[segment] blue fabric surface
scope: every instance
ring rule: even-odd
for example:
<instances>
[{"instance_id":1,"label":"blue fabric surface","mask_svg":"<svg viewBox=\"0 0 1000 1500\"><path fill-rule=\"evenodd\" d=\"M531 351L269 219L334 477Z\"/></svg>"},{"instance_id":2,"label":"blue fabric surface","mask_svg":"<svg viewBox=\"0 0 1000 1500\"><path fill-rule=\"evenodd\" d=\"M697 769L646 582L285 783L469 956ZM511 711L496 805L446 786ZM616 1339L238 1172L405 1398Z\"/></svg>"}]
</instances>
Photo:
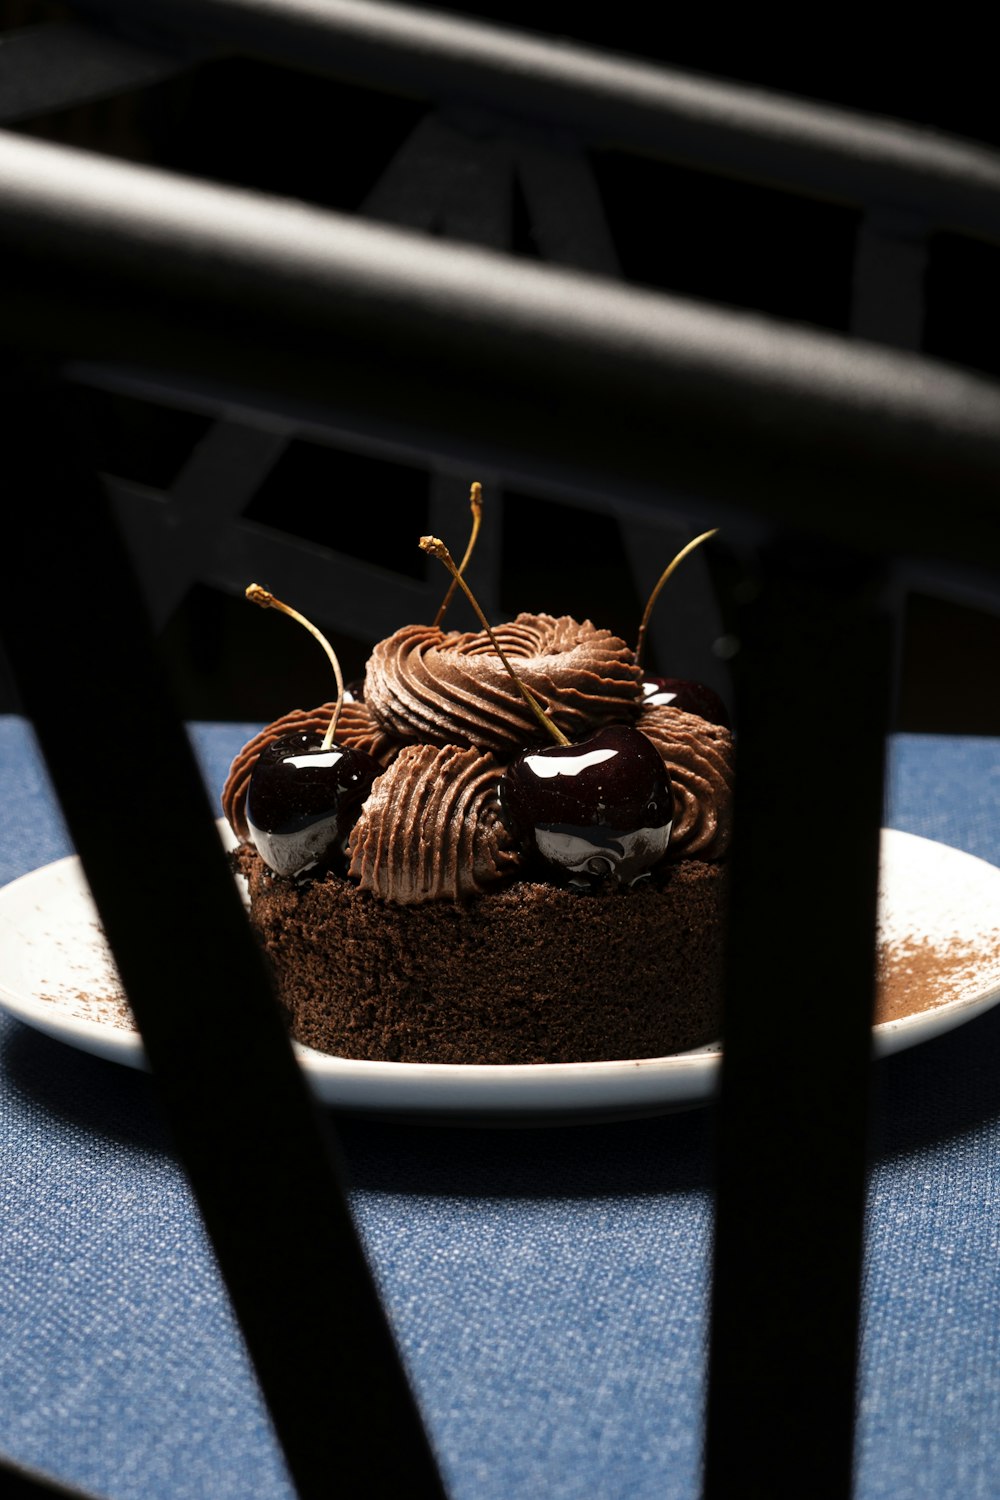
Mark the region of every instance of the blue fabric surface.
<instances>
[{"instance_id":1,"label":"blue fabric surface","mask_svg":"<svg viewBox=\"0 0 1000 1500\"><path fill-rule=\"evenodd\" d=\"M355 1212L451 1493L455 1500L498 1500L514 1495L693 1499L698 1488L711 1214L708 1111L612 1125L528 1131L441 1129L351 1121L342 1126ZM149 1078L81 1054L7 1019L0 1026L0 1451L115 1499L288 1498L290 1487L189 1191L170 1149ZM864 1300L858 1465L859 1497L1000 1495L1000 1171L1000 1009L948 1036L878 1064ZM1000 741L901 737L892 746L888 822L1000 863ZM24 724L0 718L0 881L68 852L68 844ZM230 756L254 726L198 726L193 737L210 787L220 785Z\"/></svg>"}]
</instances>

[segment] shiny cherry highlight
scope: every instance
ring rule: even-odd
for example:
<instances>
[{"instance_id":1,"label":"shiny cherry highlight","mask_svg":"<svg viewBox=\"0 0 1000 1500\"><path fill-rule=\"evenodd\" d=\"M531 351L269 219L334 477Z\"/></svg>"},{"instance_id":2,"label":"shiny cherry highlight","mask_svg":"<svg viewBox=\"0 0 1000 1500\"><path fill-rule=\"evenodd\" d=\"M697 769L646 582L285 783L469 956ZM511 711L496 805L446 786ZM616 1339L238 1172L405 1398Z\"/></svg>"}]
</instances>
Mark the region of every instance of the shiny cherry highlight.
<instances>
[{"instance_id":1,"label":"shiny cherry highlight","mask_svg":"<svg viewBox=\"0 0 1000 1500\"><path fill-rule=\"evenodd\" d=\"M382 771L377 761L363 750L328 745L317 731L301 731L282 736L263 750L254 768L247 792L246 815L252 840L263 861L278 875L299 878L342 867L347 840L375 778Z\"/></svg>"},{"instance_id":2,"label":"shiny cherry highlight","mask_svg":"<svg viewBox=\"0 0 1000 1500\"><path fill-rule=\"evenodd\" d=\"M589 889L608 882L628 887L645 876L667 853L673 817L673 794L667 770L657 750L639 730L619 725L606 728L579 743L524 750L499 781L501 814L524 854L540 865L548 876L577 889Z\"/></svg>"}]
</instances>

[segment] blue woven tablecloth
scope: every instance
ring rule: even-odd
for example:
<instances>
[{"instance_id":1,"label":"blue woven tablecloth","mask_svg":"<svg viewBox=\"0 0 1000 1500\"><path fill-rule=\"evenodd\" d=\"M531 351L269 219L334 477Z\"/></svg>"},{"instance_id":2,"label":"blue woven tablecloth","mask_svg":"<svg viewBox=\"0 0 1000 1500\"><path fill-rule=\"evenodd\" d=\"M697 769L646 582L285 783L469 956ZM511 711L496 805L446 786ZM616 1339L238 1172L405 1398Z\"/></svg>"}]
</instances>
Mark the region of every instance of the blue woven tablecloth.
<instances>
[{"instance_id":1,"label":"blue woven tablecloth","mask_svg":"<svg viewBox=\"0 0 1000 1500\"><path fill-rule=\"evenodd\" d=\"M551 1500L682 1500L698 1494L711 1216L707 1111L627 1123L529 1131L464 1130L347 1121L343 1127L355 1211L451 1494L458 1500L544 1495ZM279 1499L291 1489L187 1184L172 1154L148 1077L86 1056L5 1018L0 1024L0 1452L117 1500ZM864 1299L858 1490L860 1497L1000 1497L1000 1007L948 1036L878 1064ZM892 743L888 823L1000 862L1000 741L902 736ZM0 882L68 852L68 843L26 725L0 718ZM219 787L232 754L256 726L197 726L192 733L210 785Z\"/></svg>"}]
</instances>

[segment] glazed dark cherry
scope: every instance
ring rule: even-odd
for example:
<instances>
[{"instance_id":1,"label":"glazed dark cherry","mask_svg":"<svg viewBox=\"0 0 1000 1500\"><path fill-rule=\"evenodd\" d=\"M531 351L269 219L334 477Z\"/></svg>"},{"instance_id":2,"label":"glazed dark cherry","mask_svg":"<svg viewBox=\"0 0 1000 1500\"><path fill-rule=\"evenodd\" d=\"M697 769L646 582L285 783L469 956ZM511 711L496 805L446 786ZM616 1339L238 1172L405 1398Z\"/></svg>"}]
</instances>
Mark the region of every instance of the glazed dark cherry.
<instances>
[{"instance_id":1,"label":"glazed dark cherry","mask_svg":"<svg viewBox=\"0 0 1000 1500\"><path fill-rule=\"evenodd\" d=\"M276 874L291 877L316 874L342 864L346 841L380 767L366 751L323 745L323 736L317 731L302 731L283 736L262 750L252 774L246 798L246 815L252 840L264 862Z\"/></svg>"},{"instance_id":2,"label":"glazed dark cherry","mask_svg":"<svg viewBox=\"0 0 1000 1500\"><path fill-rule=\"evenodd\" d=\"M731 722L726 708L720 697L709 686L693 680L646 676L642 682L643 706L672 706L687 712L695 714L712 723L731 729Z\"/></svg>"},{"instance_id":3,"label":"glazed dark cherry","mask_svg":"<svg viewBox=\"0 0 1000 1500\"><path fill-rule=\"evenodd\" d=\"M610 726L577 744L525 750L500 779L499 794L503 818L525 855L540 862L549 877L578 889L592 888L608 880L627 887L646 875L667 851L673 814L673 794L668 774L658 751L642 733L628 726Z\"/></svg>"}]
</instances>

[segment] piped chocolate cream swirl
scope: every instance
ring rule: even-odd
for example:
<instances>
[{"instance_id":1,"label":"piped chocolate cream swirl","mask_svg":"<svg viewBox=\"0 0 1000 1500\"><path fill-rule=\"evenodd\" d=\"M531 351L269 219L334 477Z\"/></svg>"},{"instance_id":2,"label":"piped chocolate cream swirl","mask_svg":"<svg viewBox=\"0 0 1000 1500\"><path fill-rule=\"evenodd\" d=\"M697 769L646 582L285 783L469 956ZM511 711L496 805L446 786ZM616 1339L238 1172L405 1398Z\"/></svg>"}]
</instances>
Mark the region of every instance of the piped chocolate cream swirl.
<instances>
[{"instance_id":1,"label":"piped chocolate cream swirl","mask_svg":"<svg viewBox=\"0 0 1000 1500\"><path fill-rule=\"evenodd\" d=\"M349 874L365 890L390 903L409 905L440 899L462 900L481 893L515 869L519 861L512 840L500 820L496 786L502 769L491 756L458 747L413 746L404 748L384 774L377 778L348 842Z\"/></svg>"},{"instance_id":2,"label":"piped chocolate cream swirl","mask_svg":"<svg viewBox=\"0 0 1000 1500\"><path fill-rule=\"evenodd\" d=\"M667 859L683 857L711 861L722 859L728 851L732 830L732 794L734 774L733 736L729 730L697 716L669 706L644 708L636 726L648 737L663 758L673 787L675 812Z\"/></svg>"},{"instance_id":3,"label":"piped chocolate cream swirl","mask_svg":"<svg viewBox=\"0 0 1000 1500\"><path fill-rule=\"evenodd\" d=\"M459 744L511 755L538 737L538 723L505 670L486 634L447 632L431 626L407 626L377 645L368 663L364 697L379 721L400 739L440 745ZM514 662L518 675L563 733L573 740L609 722L632 719L637 711L641 673L627 644L610 632L568 617L522 614L495 630L502 649Z\"/></svg>"},{"instance_id":4,"label":"piped chocolate cream swirl","mask_svg":"<svg viewBox=\"0 0 1000 1500\"><path fill-rule=\"evenodd\" d=\"M250 836L245 814L246 795L255 764L264 748L286 734L299 731L326 732L335 707L334 703L327 703L311 710L293 710L264 728L244 746L233 761L221 797L223 813L236 835L246 841ZM397 742L383 731L364 702L344 702L337 728L337 743L347 748L364 750L384 766L390 762L398 747Z\"/></svg>"}]
</instances>

